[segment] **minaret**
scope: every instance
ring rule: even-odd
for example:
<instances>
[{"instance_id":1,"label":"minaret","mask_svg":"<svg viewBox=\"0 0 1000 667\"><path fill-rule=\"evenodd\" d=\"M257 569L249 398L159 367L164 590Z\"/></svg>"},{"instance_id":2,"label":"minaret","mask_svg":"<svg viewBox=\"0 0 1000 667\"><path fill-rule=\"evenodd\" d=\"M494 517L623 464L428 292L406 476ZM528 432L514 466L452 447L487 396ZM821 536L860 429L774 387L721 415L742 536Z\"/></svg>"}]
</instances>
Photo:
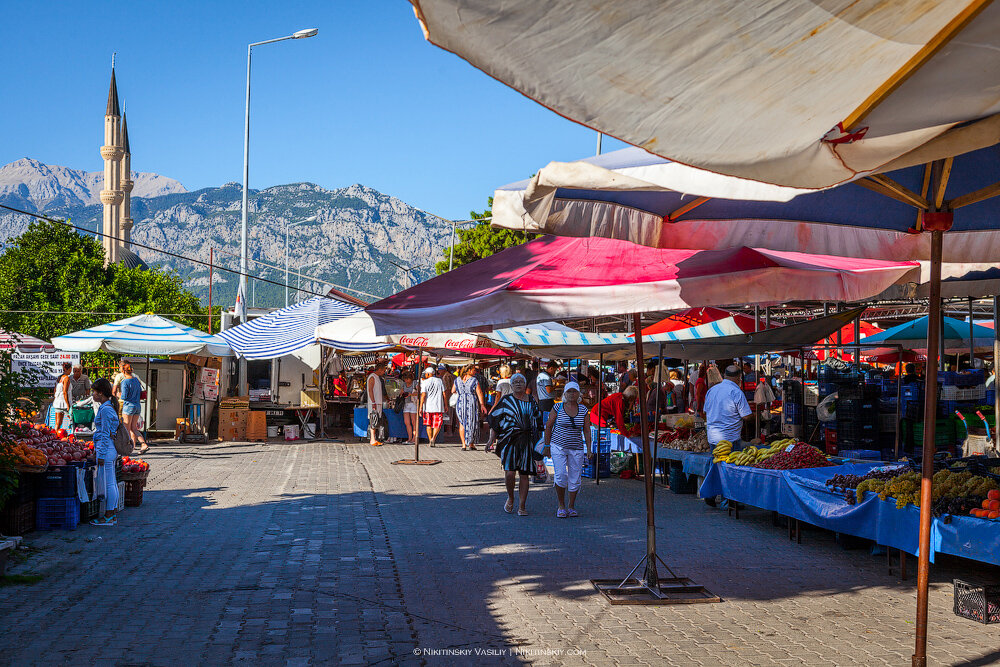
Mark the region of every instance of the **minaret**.
<instances>
[{"instance_id":1,"label":"minaret","mask_svg":"<svg viewBox=\"0 0 1000 667\"><path fill-rule=\"evenodd\" d=\"M100 193L100 198L104 207L103 212L103 230L102 244L105 249L105 265L118 262L118 249L120 245L117 239L121 233L121 205L125 196L122 187L122 160L124 153L122 144L121 119L114 68L112 67L111 79L105 121L104 144L99 152L104 160L104 188Z\"/></svg>"},{"instance_id":2,"label":"minaret","mask_svg":"<svg viewBox=\"0 0 1000 667\"><path fill-rule=\"evenodd\" d=\"M127 127L127 114L122 115L122 132L124 153L122 163L122 176L121 187L123 191L123 200L121 206L121 246L127 248L131 245L131 231L133 224L130 206L130 194L134 186L134 182L131 178L130 153L129 137Z\"/></svg>"}]
</instances>

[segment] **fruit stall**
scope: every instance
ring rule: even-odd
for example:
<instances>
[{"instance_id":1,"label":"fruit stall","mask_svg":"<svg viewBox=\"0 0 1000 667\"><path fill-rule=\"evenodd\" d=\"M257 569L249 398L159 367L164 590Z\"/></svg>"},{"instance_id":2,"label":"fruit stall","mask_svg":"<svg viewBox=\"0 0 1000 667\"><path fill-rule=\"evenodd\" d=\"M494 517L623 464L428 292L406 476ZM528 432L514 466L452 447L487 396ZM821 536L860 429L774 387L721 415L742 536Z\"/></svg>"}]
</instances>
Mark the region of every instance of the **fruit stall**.
<instances>
[{"instance_id":1,"label":"fruit stall","mask_svg":"<svg viewBox=\"0 0 1000 667\"><path fill-rule=\"evenodd\" d=\"M806 443L797 442L729 452L722 442L699 492L704 499L720 496L732 501L775 512L786 517L835 532L871 540L877 544L914 554L918 551L919 495L920 472L918 463L907 461L887 463L830 457ZM935 465L932 551L1000 565L1000 475L994 474L1000 460L978 457L938 460Z\"/></svg>"},{"instance_id":2,"label":"fruit stall","mask_svg":"<svg viewBox=\"0 0 1000 667\"><path fill-rule=\"evenodd\" d=\"M77 438L62 429L58 430L24 420L18 420L9 427L0 444L14 461L13 479L17 482L12 495L0 507L0 535L22 535L33 530L71 530L103 513L103 497L97 484L97 470L93 442ZM123 456L115 470L119 489L119 508L141 505L143 488L149 472L149 464L141 460Z\"/></svg>"}]
</instances>

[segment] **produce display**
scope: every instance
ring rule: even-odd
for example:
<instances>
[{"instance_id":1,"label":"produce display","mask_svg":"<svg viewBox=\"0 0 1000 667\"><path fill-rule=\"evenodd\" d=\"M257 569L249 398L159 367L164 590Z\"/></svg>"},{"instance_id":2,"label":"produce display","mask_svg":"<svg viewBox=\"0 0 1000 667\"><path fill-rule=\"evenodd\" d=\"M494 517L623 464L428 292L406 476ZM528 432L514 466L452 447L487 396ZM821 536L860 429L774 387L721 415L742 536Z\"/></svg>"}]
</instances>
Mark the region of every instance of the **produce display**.
<instances>
[{"instance_id":1,"label":"produce display","mask_svg":"<svg viewBox=\"0 0 1000 667\"><path fill-rule=\"evenodd\" d=\"M883 468L875 468L864 475L840 474L835 475L824 483L834 490L842 490L844 494L844 499L847 503L852 505L859 501L863 495L859 496L855 490L866 480L873 480L889 481L910 468L897 466L889 469Z\"/></svg>"},{"instance_id":2,"label":"produce display","mask_svg":"<svg viewBox=\"0 0 1000 667\"><path fill-rule=\"evenodd\" d=\"M76 461L94 461L93 442L78 440L61 429L57 431L42 424L36 424L26 421L16 421L8 436L9 440L26 455L35 460L41 460L32 450L39 452L45 457L45 462L32 464L33 465L42 465L46 462L50 465L64 465Z\"/></svg>"},{"instance_id":3,"label":"produce display","mask_svg":"<svg viewBox=\"0 0 1000 667\"><path fill-rule=\"evenodd\" d=\"M796 441L793 439L777 441L766 447L751 446L741 451L735 452L731 452L724 458L725 462L733 465L750 466L763 461L776 454L789 445Z\"/></svg>"},{"instance_id":4,"label":"produce display","mask_svg":"<svg viewBox=\"0 0 1000 667\"><path fill-rule=\"evenodd\" d=\"M982 518L995 519L1000 518L1000 485L992 478L976 475L968 471L941 470L934 474L932 496L934 514L938 516L949 514L966 514ZM837 474L826 481L828 487L845 490L845 500L850 504L862 501L866 492L877 493L882 500L894 499L897 508L901 509L910 504L920 507L920 473L907 467L891 469L875 469L863 476Z\"/></svg>"},{"instance_id":5,"label":"produce display","mask_svg":"<svg viewBox=\"0 0 1000 667\"><path fill-rule=\"evenodd\" d=\"M673 441L670 446L675 449L692 452L707 452L712 449L707 438L707 432L704 430L693 431L690 436L684 439L678 439Z\"/></svg>"},{"instance_id":6,"label":"produce display","mask_svg":"<svg viewBox=\"0 0 1000 667\"><path fill-rule=\"evenodd\" d=\"M13 456L14 464L19 464L25 466L32 466L43 467L47 466L48 462L46 455L40 450L30 445L19 442L16 444L7 444L7 452Z\"/></svg>"},{"instance_id":7,"label":"produce display","mask_svg":"<svg viewBox=\"0 0 1000 667\"><path fill-rule=\"evenodd\" d=\"M148 473L150 467L148 463L139 459L134 459L125 455L122 459L122 472L137 475Z\"/></svg>"},{"instance_id":8,"label":"produce display","mask_svg":"<svg viewBox=\"0 0 1000 667\"><path fill-rule=\"evenodd\" d=\"M799 442L790 450L786 448L771 455L759 463L755 463L754 467L766 469L781 470L786 470L823 467L834 465L828 461L825 454L818 449L805 443Z\"/></svg>"},{"instance_id":9,"label":"produce display","mask_svg":"<svg viewBox=\"0 0 1000 667\"><path fill-rule=\"evenodd\" d=\"M725 462L731 453L732 451L732 442L725 440L721 440L713 450L713 462L716 463Z\"/></svg>"}]
</instances>

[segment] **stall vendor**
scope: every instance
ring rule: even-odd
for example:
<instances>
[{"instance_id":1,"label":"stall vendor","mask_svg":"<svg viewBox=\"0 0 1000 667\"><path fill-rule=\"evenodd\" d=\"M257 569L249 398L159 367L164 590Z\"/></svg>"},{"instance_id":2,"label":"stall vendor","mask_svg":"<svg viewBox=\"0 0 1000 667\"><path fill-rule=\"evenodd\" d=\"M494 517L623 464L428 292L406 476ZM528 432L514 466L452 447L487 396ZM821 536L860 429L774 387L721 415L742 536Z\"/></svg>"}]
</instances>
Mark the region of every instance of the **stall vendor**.
<instances>
[{"instance_id":1,"label":"stall vendor","mask_svg":"<svg viewBox=\"0 0 1000 667\"><path fill-rule=\"evenodd\" d=\"M627 408L634 408L638 397L638 387L632 385L621 392L617 392L609 395L601 401L597 409L591 412L591 423L602 428L612 425L620 429L628 426L625 415Z\"/></svg>"},{"instance_id":2,"label":"stall vendor","mask_svg":"<svg viewBox=\"0 0 1000 667\"><path fill-rule=\"evenodd\" d=\"M341 370L335 378L334 378L332 383L334 396L343 397L349 396L350 394L347 377L345 371Z\"/></svg>"},{"instance_id":3,"label":"stall vendor","mask_svg":"<svg viewBox=\"0 0 1000 667\"><path fill-rule=\"evenodd\" d=\"M724 380L708 389L705 400L705 406L707 437L710 445L714 446L723 440L729 440L737 449L745 444L741 440L743 422L753 420L753 414L743 390L739 385L742 373L739 367L732 365L726 368Z\"/></svg>"}]
</instances>

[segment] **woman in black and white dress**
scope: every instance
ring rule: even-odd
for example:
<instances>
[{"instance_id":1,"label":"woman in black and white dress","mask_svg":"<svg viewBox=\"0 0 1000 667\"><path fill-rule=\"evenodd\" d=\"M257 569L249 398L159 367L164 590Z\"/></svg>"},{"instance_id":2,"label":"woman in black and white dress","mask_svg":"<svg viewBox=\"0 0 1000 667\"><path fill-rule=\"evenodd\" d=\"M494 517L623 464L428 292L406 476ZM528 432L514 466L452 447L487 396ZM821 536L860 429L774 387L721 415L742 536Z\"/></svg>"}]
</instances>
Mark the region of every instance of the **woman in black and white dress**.
<instances>
[{"instance_id":1,"label":"woman in black and white dress","mask_svg":"<svg viewBox=\"0 0 1000 667\"><path fill-rule=\"evenodd\" d=\"M537 402L526 393L527 384L524 376L518 373L510 378L512 393L504 396L489 415L490 422L497 434L496 454L500 457L505 474L505 481L508 498L503 510L513 514L515 477L519 477L518 482L519 501L517 512L519 516L528 515L525 506L528 493L529 475L535 473L535 468L532 453L542 431L542 418Z\"/></svg>"}]
</instances>

